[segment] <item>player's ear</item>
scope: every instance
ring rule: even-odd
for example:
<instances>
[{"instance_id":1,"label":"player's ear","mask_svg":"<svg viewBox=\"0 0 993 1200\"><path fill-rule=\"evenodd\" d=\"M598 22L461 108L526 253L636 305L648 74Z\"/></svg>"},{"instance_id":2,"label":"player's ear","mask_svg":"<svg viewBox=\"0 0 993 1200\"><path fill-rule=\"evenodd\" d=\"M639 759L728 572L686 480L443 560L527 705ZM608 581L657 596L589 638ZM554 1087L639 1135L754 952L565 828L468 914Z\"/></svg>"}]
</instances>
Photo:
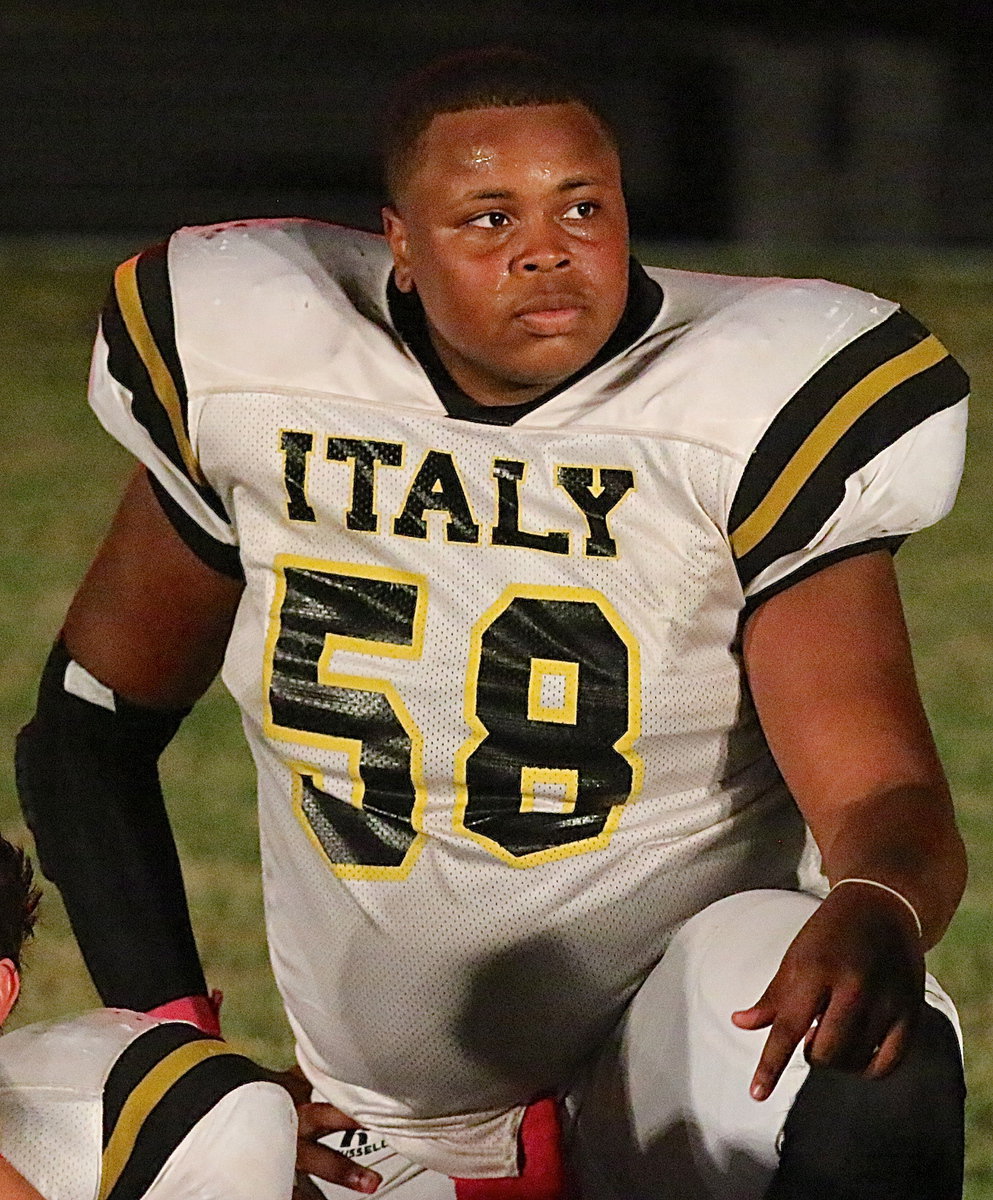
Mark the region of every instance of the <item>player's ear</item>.
<instances>
[{"instance_id":1,"label":"player's ear","mask_svg":"<svg viewBox=\"0 0 993 1200\"><path fill-rule=\"evenodd\" d=\"M414 286L408 257L406 224L399 213L391 204L381 209L384 232L392 253L394 262L394 276L397 286L401 292L412 292Z\"/></svg>"},{"instance_id":2,"label":"player's ear","mask_svg":"<svg viewBox=\"0 0 993 1200\"><path fill-rule=\"evenodd\" d=\"M5 1021L16 1001L20 988L20 979L18 970L11 959L5 958L0 961L0 1025Z\"/></svg>"}]
</instances>

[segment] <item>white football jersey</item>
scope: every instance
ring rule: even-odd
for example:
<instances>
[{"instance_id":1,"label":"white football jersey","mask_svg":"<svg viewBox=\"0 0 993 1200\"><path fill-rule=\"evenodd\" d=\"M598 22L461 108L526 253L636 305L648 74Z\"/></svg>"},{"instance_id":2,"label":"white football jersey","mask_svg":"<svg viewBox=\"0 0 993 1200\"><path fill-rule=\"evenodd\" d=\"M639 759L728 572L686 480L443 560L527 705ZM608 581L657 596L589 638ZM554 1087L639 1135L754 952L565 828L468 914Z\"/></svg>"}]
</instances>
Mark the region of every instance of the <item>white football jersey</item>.
<instances>
[{"instance_id":1,"label":"white football jersey","mask_svg":"<svg viewBox=\"0 0 993 1200\"><path fill-rule=\"evenodd\" d=\"M290 1200L296 1151L296 1115L290 1096L255 1064L188 1024L160 1021L142 1014L104 1008L67 1021L30 1025L0 1037L0 1151L47 1200Z\"/></svg>"},{"instance_id":2,"label":"white football jersey","mask_svg":"<svg viewBox=\"0 0 993 1200\"><path fill-rule=\"evenodd\" d=\"M310 221L253 221L184 231L119 268L93 359L91 401L104 425L146 464L175 527L205 559L247 581L224 666L258 767L262 853L270 952L304 1067L321 1092L412 1159L454 1175L513 1175L521 1104L561 1087L597 1046L682 921L720 897L750 888L810 886L808 833L770 755L742 680L739 631L750 605L840 557L897 542L951 506L963 455L966 377L940 344L893 302L823 281L733 278L633 267L630 307L617 334L588 368L538 403L488 410L458 396L418 330L416 303L391 287L389 251L381 238Z\"/></svg>"}]
</instances>

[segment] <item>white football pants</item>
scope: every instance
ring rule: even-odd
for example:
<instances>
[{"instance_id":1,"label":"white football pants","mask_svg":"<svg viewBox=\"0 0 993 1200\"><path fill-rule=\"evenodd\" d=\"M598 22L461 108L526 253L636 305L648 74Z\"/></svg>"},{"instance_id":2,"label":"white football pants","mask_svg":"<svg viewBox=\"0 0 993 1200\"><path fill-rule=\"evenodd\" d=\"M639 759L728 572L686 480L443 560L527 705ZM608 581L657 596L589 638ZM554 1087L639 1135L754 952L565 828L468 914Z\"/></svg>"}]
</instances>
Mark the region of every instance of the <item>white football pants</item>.
<instances>
[{"instance_id":1,"label":"white football pants","mask_svg":"<svg viewBox=\"0 0 993 1200\"><path fill-rule=\"evenodd\" d=\"M727 897L694 916L676 934L662 960L648 976L592 1069L566 1092L563 1099L566 1154L586 1200L761 1200L777 1166L779 1142L787 1114L809 1070L799 1046L770 1098L754 1102L748 1089L768 1031L744 1031L731 1024L730 1013L753 1005L773 977L788 946L820 901L808 894L763 889ZM412 1164L369 1135L344 1134L328 1140L385 1177L376 1195L405 1200L455 1200L455 1189L450 1179ZM929 975L925 998L960 1028L952 1002ZM356 1193L323 1183L325 1197L341 1200Z\"/></svg>"}]
</instances>

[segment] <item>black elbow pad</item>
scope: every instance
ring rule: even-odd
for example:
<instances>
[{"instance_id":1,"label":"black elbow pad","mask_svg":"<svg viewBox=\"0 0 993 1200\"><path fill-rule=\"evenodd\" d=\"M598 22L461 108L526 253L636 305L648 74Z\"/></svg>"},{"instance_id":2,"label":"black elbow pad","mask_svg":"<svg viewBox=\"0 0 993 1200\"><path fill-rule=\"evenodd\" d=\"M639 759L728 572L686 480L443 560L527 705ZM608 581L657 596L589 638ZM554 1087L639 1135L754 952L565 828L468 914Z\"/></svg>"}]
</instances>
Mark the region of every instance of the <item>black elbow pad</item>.
<instances>
[{"instance_id":1,"label":"black elbow pad","mask_svg":"<svg viewBox=\"0 0 993 1200\"><path fill-rule=\"evenodd\" d=\"M206 990L191 930L178 859L159 784L157 761L188 710L163 712L132 704L97 682L71 659L61 639L53 648L42 675L36 715L17 737L16 758L17 785L25 818L35 838L40 867L61 891L73 929L102 999L109 1005L143 1009Z\"/></svg>"},{"instance_id":2,"label":"black elbow pad","mask_svg":"<svg viewBox=\"0 0 993 1200\"><path fill-rule=\"evenodd\" d=\"M41 679L36 714L17 736L15 758L17 787L26 821L35 836L42 869L47 877L58 883L59 864L77 859L72 841L61 834L72 827L81 833L88 817L109 808L117 808L126 795L130 802L149 788L157 789L157 761L188 710L168 712L146 709L126 701L88 676L90 698L66 689L67 674L74 665L61 638L48 657Z\"/></svg>"}]
</instances>

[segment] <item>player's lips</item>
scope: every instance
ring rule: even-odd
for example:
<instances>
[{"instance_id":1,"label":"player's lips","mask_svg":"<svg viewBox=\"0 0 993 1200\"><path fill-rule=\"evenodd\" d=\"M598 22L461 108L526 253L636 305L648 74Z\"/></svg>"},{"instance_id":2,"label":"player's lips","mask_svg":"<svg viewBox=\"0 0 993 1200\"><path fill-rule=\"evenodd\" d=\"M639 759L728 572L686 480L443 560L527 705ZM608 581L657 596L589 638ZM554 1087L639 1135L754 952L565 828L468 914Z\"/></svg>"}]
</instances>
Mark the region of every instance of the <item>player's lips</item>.
<instances>
[{"instance_id":1,"label":"player's lips","mask_svg":"<svg viewBox=\"0 0 993 1200\"><path fill-rule=\"evenodd\" d=\"M545 336L551 336L570 332L578 322L585 307L576 295L562 294L550 294L535 297L517 309L513 318L531 332Z\"/></svg>"}]
</instances>

